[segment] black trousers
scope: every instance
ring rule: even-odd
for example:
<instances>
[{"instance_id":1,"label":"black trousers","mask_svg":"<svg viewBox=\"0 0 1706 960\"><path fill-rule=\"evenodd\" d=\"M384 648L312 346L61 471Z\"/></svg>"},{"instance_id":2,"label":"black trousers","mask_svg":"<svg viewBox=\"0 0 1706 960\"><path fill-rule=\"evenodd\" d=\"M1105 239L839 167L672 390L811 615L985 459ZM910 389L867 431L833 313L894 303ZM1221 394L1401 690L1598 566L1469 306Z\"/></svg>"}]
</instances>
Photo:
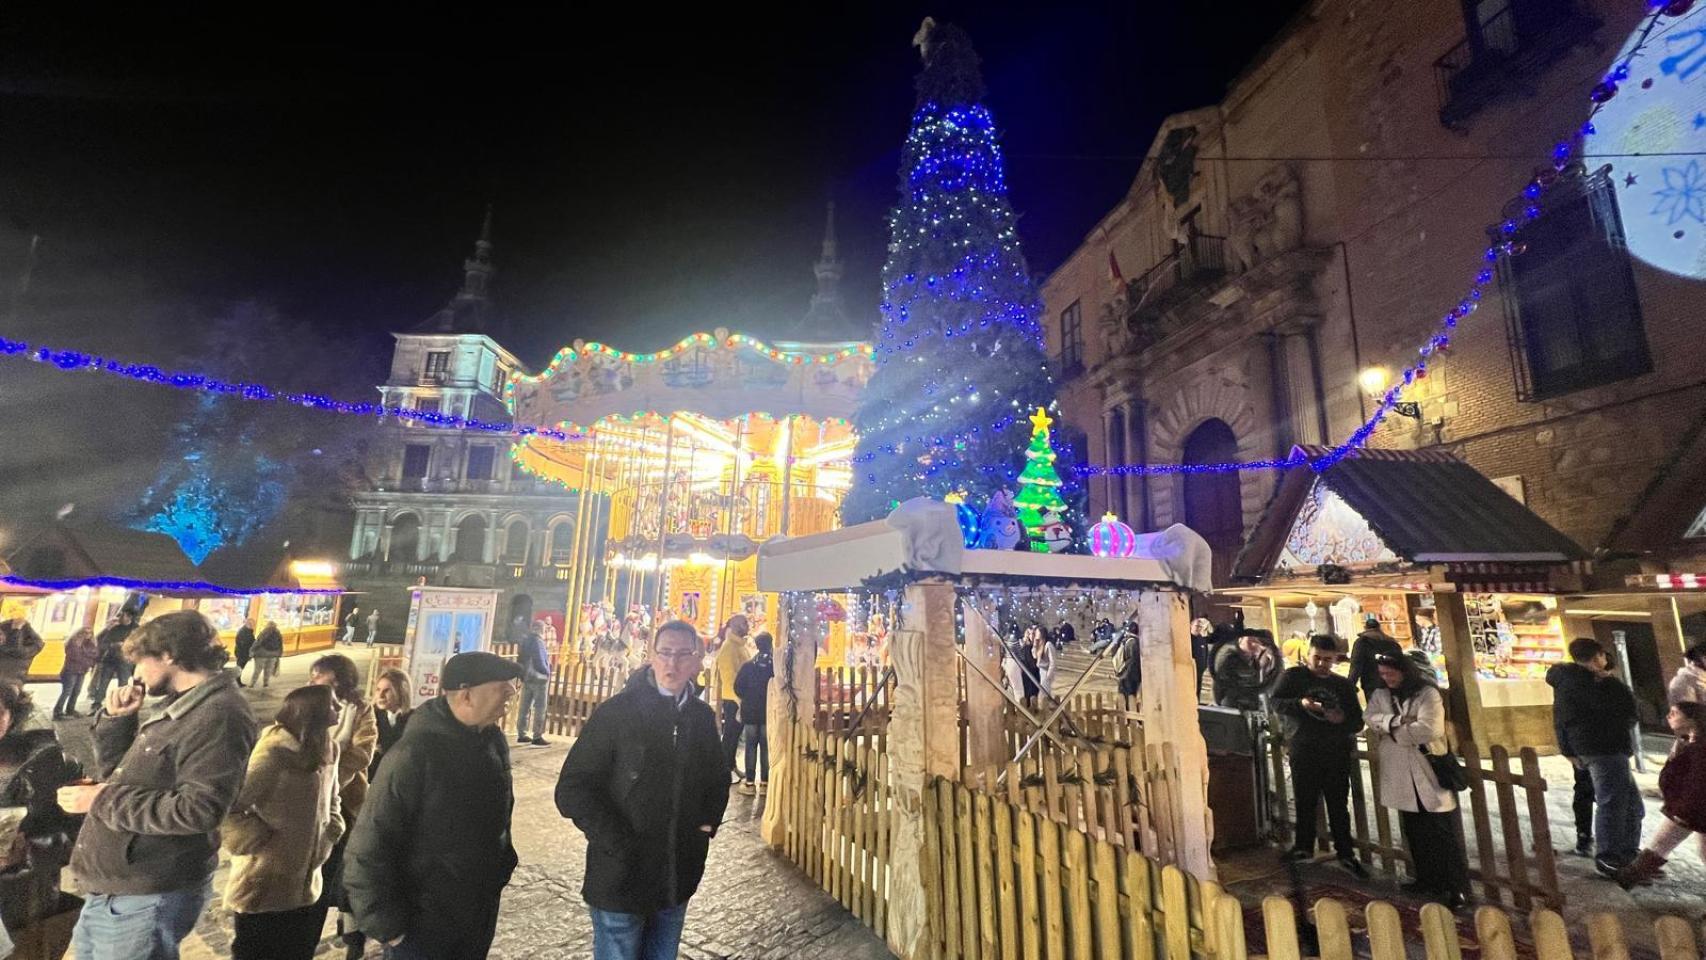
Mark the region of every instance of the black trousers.
<instances>
[{"instance_id":1,"label":"black trousers","mask_svg":"<svg viewBox=\"0 0 1706 960\"><path fill-rule=\"evenodd\" d=\"M1446 812L1400 812L1401 829L1411 857L1416 881L1426 891L1439 894L1460 893L1466 896L1471 895L1469 872L1465 853L1457 829L1457 810Z\"/></svg>"},{"instance_id":2,"label":"black trousers","mask_svg":"<svg viewBox=\"0 0 1706 960\"><path fill-rule=\"evenodd\" d=\"M311 906L293 910L258 913L238 913L234 915L235 936L231 947L234 960L311 960L320 939L326 915L325 907Z\"/></svg>"},{"instance_id":3,"label":"black trousers","mask_svg":"<svg viewBox=\"0 0 1706 960\"><path fill-rule=\"evenodd\" d=\"M1350 744L1320 744L1294 743L1290 766L1295 797L1296 819L1295 848L1313 853L1316 842L1318 804L1325 802L1335 852L1342 857L1354 857L1355 850L1348 804L1350 781L1354 760Z\"/></svg>"},{"instance_id":4,"label":"black trousers","mask_svg":"<svg viewBox=\"0 0 1706 960\"><path fill-rule=\"evenodd\" d=\"M1594 805L1595 794L1591 772L1585 765L1574 769L1574 780L1572 802L1578 844L1591 844L1593 835Z\"/></svg>"},{"instance_id":5,"label":"black trousers","mask_svg":"<svg viewBox=\"0 0 1706 960\"><path fill-rule=\"evenodd\" d=\"M726 700L721 702L722 720L722 743L726 767L732 772L735 768L735 760L744 726L739 719L739 705L737 701Z\"/></svg>"}]
</instances>

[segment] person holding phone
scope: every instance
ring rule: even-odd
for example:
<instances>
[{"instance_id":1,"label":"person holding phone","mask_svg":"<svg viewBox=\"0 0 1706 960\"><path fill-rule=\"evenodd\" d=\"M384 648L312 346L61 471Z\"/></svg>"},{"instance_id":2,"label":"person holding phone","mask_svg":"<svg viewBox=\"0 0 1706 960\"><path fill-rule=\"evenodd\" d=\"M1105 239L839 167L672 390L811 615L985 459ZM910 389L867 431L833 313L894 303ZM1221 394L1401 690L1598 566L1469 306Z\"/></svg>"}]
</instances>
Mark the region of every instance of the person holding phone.
<instances>
[{"instance_id":1,"label":"person holding phone","mask_svg":"<svg viewBox=\"0 0 1706 960\"><path fill-rule=\"evenodd\" d=\"M219 828L237 799L258 734L256 719L231 674L222 670L228 656L213 625L199 611L170 612L140 627L124 640L124 655L136 668L136 682L111 691L94 729L96 764L105 782L62 786L56 796L66 813L86 815L69 867L86 900L72 936L72 954L79 960L176 960L180 942L190 933L210 898L220 843ZM163 701L144 716L145 697L160 697Z\"/></svg>"}]
</instances>

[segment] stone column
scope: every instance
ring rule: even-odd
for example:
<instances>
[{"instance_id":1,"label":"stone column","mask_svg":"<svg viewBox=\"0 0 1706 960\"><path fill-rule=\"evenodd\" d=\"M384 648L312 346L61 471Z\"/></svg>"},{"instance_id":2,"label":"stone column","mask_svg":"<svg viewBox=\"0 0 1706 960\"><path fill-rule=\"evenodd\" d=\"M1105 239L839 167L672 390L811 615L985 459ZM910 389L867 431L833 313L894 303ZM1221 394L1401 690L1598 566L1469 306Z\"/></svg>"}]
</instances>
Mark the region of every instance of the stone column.
<instances>
[{"instance_id":1,"label":"stone column","mask_svg":"<svg viewBox=\"0 0 1706 960\"><path fill-rule=\"evenodd\" d=\"M1121 406L1125 434L1123 443L1124 455L1123 464L1147 463L1147 443L1145 417L1146 404L1139 400L1128 400ZM1147 532L1153 529L1148 493L1149 478L1139 474L1120 477L1124 486L1126 515L1121 519L1138 530Z\"/></svg>"},{"instance_id":2,"label":"stone column","mask_svg":"<svg viewBox=\"0 0 1706 960\"><path fill-rule=\"evenodd\" d=\"M954 631L955 591L953 585L935 580L910 584L905 591L901 627L891 639L891 657L897 675L889 731L892 820L887 945L900 958L926 957L932 938L927 905L939 884L935 852L927 845L924 827L924 809L930 783L937 777L959 778L958 701Z\"/></svg>"},{"instance_id":3,"label":"stone column","mask_svg":"<svg viewBox=\"0 0 1706 960\"><path fill-rule=\"evenodd\" d=\"M1107 465L1115 465L1124 458L1124 446L1123 427L1116 426L1116 418L1120 416L1116 410L1110 409L1103 412L1103 431L1104 449ZM1113 474L1108 474L1103 476L1104 494L1103 510L1119 514L1123 514L1123 478ZM1129 518L1121 517L1129 522Z\"/></svg>"},{"instance_id":4,"label":"stone column","mask_svg":"<svg viewBox=\"0 0 1706 960\"><path fill-rule=\"evenodd\" d=\"M967 660L966 675L967 765L974 770L1009 760L1003 722L1006 699L1000 690L978 674L998 682L1002 676L1000 640L989 628L983 615L975 609L975 601L968 597L960 601L964 614L964 652Z\"/></svg>"},{"instance_id":5,"label":"stone column","mask_svg":"<svg viewBox=\"0 0 1706 960\"><path fill-rule=\"evenodd\" d=\"M1195 664L1191 656L1188 600L1183 594L1172 591L1147 591L1138 597L1139 646L1143 675L1141 709L1146 741L1172 750L1177 758L1179 779L1171 805L1176 818L1171 826L1175 836L1179 867L1204 881L1214 880L1216 876L1210 849L1213 835L1211 813L1208 806L1208 766L1206 744L1200 730Z\"/></svg>"},{"instance_id":6,"label":"stone column","mask_svg":"<svg viewBox=\"0 0 1706 960\"><path fill-rule=\"evenodd\" d=\"M498 511L490 510L487 515L487 529L482 554L484 564L492 564L497 561L496 542L498 535Z\"/></svg>"}]
</instances>

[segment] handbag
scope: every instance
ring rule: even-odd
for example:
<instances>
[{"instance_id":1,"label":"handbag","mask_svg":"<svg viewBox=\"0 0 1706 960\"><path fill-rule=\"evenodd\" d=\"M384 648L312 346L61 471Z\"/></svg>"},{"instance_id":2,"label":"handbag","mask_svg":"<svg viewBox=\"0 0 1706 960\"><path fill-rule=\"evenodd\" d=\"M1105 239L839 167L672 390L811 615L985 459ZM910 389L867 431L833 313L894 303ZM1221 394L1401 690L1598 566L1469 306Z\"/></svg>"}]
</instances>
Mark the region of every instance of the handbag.
<instances>
[{"instance_id":1,"label":"handbag","mask_svg":"<svg viewBox=\"0 0 1706 960\"><path fill-rule=\"evenodd\" d=\"M1442 788L1458 793L1468 788L1469 782L1467 770L1457 756L1452 752L1436 755L1429 752L1426 746L1417 747L1426 758Z\"/></svg>"}]
</instances>

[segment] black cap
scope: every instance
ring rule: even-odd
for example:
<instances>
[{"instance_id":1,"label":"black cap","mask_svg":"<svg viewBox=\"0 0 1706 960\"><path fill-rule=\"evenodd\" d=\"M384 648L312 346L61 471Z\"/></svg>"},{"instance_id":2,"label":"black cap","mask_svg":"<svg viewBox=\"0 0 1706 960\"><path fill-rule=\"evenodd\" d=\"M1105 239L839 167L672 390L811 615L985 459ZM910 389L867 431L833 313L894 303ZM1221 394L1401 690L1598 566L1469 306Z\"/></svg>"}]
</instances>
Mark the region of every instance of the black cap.
<instances>
[{"instance_id":1,"label":"black cap","mask_svg":"<svg viewBox=\"0 0 1706 960\"><path fill-rule=\"evenodd\" d=\"M455 655L447 661L442 671L440 686L443 691L464 689L495 681L512 681L522 677L523 669L519 664L488 652L474 651Z\"/></svg>"}]
</instances>

